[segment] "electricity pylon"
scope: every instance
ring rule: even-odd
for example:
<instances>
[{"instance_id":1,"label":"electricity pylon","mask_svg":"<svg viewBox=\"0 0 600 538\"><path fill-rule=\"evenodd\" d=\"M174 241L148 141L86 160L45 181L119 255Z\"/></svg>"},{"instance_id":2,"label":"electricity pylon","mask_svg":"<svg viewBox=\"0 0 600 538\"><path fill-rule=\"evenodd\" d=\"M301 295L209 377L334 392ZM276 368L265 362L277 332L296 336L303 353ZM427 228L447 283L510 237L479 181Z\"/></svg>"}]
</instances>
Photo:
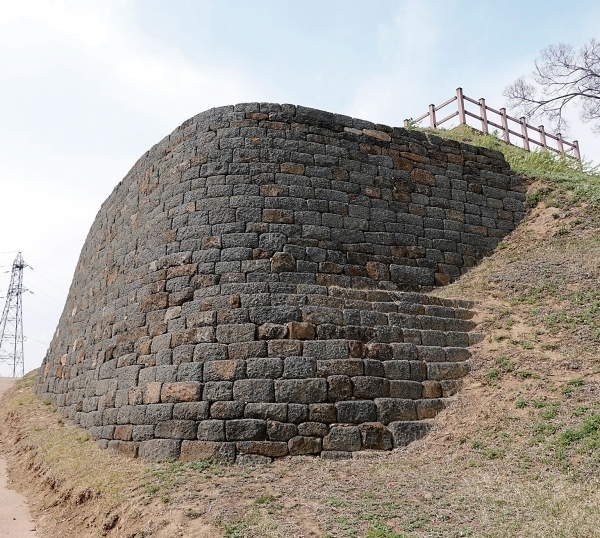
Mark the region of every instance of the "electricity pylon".
<instances>
[{"instance_id":1,"label":"electricity pylon","mask_svg":"<svg viewBox=\"0 0 600 538\"><path fill-rule=\"evenodd\" d=\"M0 367L7 363L12 370L12 377L24 377L23 327L22 320L22 294L27 291L23 286L22 282L23 278L23 269L28 266L24 261L20 251L12 264L12 270L11 279L1 320L0 321Z\"/></svg>"}]
</instances>

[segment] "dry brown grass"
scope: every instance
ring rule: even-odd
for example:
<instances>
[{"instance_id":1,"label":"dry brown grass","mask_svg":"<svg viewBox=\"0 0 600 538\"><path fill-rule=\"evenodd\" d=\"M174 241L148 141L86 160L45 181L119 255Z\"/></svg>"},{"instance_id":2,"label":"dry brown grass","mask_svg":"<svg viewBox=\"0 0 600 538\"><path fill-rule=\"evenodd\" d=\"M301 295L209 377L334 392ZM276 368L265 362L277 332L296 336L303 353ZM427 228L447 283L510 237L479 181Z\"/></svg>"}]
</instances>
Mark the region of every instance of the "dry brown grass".
<instances>
[{"instance_id":1,"label":"dry brown grass","mask_svg":"<svg viewBox=\"0 0 600 538\"><path fill-rule=\"evenodd\" d=\"M436 418L436 428L427 438L392 453L339 462L307 458L284 459L269 466L245 467L213 464L206 462L152 464L121 459L97 448L79 428L61 423L50 407L34 399L26 387L15 388L2 403L0 416L4 423L3 445L19 487L31 497L33 511L44 536L93 536L154 537L178 536L275 537L362 537L366 538L435 537L600 537L600 373L600 295L596 297L600 274L600 230L597 213L589 207L556 203L556 207L540 205L489 259L469 273L468 277L438 293L479 301L477 319L486 338L473 348L473 370L453 405Z\"/></svg>"}]
</instances>

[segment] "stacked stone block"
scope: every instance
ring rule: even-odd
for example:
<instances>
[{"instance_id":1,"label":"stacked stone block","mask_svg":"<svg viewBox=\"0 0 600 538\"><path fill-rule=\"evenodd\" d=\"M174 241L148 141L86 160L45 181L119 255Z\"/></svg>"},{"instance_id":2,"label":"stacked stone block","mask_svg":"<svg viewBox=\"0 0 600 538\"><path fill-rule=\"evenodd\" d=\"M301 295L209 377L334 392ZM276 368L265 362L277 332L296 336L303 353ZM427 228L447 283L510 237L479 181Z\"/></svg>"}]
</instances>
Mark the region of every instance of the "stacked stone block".
<instances>
[{"instance_id":1,"label":"stacked stone block","mask_svg":"<svg viewBox=\"0 0 600 538\"><path fill-rule=\"evenodd\" d=\"M61 320L36 382L36 392L89 431L100 443L121 453L152 458L180 457L187 460L205 456L240 462L306 453L341 458L362 449L391 449L423 435L468 371L468 347L474 338L469 302L444 300L417 293L452 281L493 249L501 238L516 226L523 213L523 188L498 152L292 105L247 104L212 110L192 118L142 157L103 205L85 243Z\"/></svg>"}]
</instances>

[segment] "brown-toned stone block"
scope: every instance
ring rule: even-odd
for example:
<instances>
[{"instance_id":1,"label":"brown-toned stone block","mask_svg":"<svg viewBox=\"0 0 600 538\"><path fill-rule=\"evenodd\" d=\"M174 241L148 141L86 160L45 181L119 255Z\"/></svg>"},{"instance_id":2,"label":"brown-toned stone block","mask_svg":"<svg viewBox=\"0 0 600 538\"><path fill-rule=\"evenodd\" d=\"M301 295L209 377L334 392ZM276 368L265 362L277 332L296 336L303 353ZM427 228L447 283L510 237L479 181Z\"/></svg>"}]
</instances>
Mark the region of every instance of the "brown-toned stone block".
<instances>
[{"instance_id":1,"label":"brown-toned stone block","mask_svg":"<svg viewBox=\"0 0 600 538\"><path fill-rule=\"evenodd\" d=\"M234 463L236 452L235 443L231 442L192 441L190 440L183 440L181 447L181 454L180 459L185 462L195 461L201 459L208 459L218 461Z\"/></svg>"},{"instance_id":2,"label":"brown-toned stone block","mask_svg":"<svg viewBox=\"0 0 600 538\"><path fill-rule=\"evenodd\" d=\"M162 383L158 382L149 382L144 389L143 404L152 404L159 403L161 397Z\"/></svg>"},{"instance_id":3,"label":"brown-toned stone block","mask_svg":"<svg viewBox=\"0 0 600 538\"><path fill-rule=\"evenodd\" d=\"M287 325L289 332L289 338L297 340L313 340L315 337L315 328L314 324L307 322L301 322L291 321Z\"/></svg>"},{"instance_id":4,"label":"brown-toned stone block","mask_svg":"<svg viewBox=\"0 0 600 538\"><path fill-rule=\"evenodd\" d=\"M431 380L426 380L422 382L423 389L422 390L422 398L440 398L442 395L442 389L439 381Z\"/></svg>"},{"instance_id":5,"label":"brown-toned stone block","mask_svg":"<svg viewBox=\"0 0 600 538\"><path fill-rule=\"evenodd\" d=\"M161 403L172 403L196 401L201 399L202 384L197 382L177 382L173 383L164 383L161 392Z\"/></svg>"}]
</instances>

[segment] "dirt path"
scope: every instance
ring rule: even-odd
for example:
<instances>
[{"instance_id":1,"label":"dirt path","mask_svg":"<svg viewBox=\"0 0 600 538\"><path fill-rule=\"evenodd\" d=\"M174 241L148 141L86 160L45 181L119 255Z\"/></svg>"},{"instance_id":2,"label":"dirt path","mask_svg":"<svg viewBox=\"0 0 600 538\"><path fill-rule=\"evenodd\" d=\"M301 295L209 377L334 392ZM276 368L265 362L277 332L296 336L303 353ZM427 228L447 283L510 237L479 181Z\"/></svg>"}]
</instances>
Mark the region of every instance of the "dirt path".
<instances>
[{"instance_id":1,"label":"dirt path","mask_svg":"<svg viewBox=\"0 0 600 538\"><path fill-rule=\"evenodd\" d=\"M6 464L5 460L0 457L0 537L21 538L27 538L40 537L35 531L35 525L30 515L25 498L14 490L9 488L7 483ZM0 378L0 397L14 382L13 378Z\"/></svg>"}]
</instances>

